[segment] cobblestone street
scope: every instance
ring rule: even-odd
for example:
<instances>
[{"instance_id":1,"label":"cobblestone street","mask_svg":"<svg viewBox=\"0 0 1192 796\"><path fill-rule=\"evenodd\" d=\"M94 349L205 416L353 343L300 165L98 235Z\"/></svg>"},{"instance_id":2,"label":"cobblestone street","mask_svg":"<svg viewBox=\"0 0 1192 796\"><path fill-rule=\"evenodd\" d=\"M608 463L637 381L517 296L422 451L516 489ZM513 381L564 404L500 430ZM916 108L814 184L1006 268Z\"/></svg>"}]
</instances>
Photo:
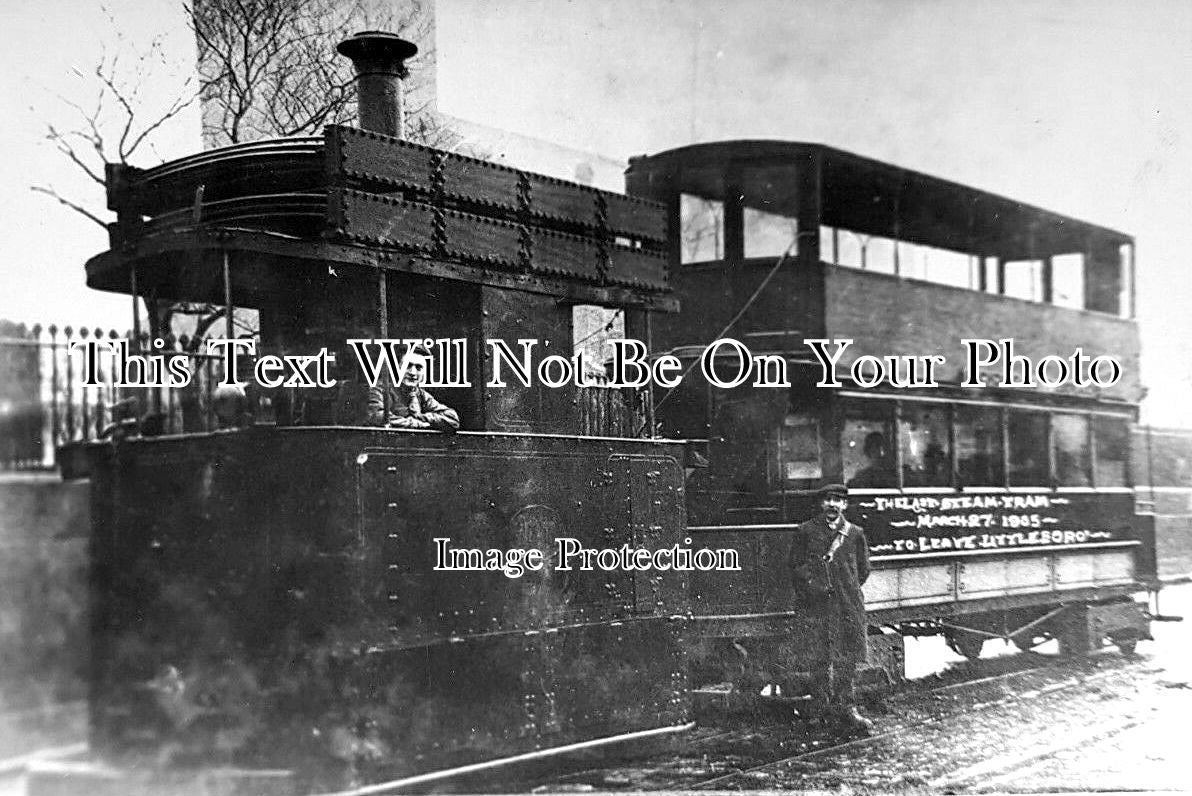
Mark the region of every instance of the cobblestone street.
<instances>
[{"instance_id":1,"label":"cobblestone street","mask_svg":"<svg viewBox=\"0 0 1192 796\"><path fill-rule=\"evenodd\" d=\"M975 691L951 704L939 693L902 694L890 701L887 715L878 717L876 738L780 768L770 778L756 777L754 786L822 790L882 790L925 787L946 792L991 791L1034 792L1073 791L1192 791L1192 762L1188 756L1187 717L1192 714L1192 624L1182 623L1153 623L1154 641L1139 645L1139 655L1129 660L1112 649L1093 655L1085 662L1049 669L1045 676L1026 675L999 682L1000 696ZM1184 585L1162 593L1162 612L1179 616L1192 616L1192 586ZM939 712L926 716L934 702Z\"/></svg>"}]
</instances>

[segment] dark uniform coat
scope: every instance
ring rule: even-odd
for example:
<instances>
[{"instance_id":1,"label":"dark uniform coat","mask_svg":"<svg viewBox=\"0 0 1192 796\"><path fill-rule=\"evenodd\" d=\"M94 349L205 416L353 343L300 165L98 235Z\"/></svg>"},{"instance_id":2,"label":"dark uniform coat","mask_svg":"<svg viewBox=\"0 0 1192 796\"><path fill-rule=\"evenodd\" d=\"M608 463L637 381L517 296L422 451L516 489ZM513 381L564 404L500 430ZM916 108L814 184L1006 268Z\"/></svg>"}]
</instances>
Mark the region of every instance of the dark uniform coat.
<instances>
[{"instance_id":1,"label":"dark uniform coat","mask_svg":"<svg viewBox=\"0 0 1192 796\"><path fill-rule=\"evenodd\" d=\"M866 659L867 641L867 623L861 587L869 576L868 544L862 529L846 520L844 540L827 563L823 560L838 532L831 529L823 517L817 517L795 528L790 557L795 593L801 605L812 620L813 644L823 639L827 647L813 650L817 657L828 657L837 662L863 663Z\"/></svg>"}]
</instances>

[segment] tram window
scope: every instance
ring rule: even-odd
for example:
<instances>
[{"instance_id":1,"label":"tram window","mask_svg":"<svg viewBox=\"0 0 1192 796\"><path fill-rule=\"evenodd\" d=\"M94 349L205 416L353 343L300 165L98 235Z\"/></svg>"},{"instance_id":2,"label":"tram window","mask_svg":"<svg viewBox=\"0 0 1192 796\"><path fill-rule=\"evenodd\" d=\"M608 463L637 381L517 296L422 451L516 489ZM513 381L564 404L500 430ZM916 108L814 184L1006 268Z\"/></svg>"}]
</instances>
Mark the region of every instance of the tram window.
<instances>
[{"instance_id":1,"label":"tram window","mask_svg":"<svg viewBox=\"0 0 1192 796\"><path fill-rule=\"evenodd\" d=\"M871 270L883 273L896 273L895 253L896 241L884 237L870 236L866 242L865 251L865 268Z\"/></svg>"},{"instance_id":2,"label":"tram window","mask_svg":"<svg viewBox=\"0 0 1192 796\"><path fill-rule=\"evenodd\" d=\"M952 483L951 468L951 449L949 437L949 412L947 406L908 406L903 409L899 432L899 442L902 458L904 486L931 486L950 487Z\"/></svg>"},{"instance_id":3,"label":"tram window","mask_svg":"<svg viewBox=\"0 0 1192 796\"><path fill-rule=\"evenodd\" d=\"M780 431L779 448L779 461L782 474L787 483L798 488L812 488L814 481L823 477L821 461L822 445L822 437L819 420L806 415L790 414L785 417Z\"/></svg>"},{"instance_id":4,"label":"tram window","mask_svg":"<svg viewBox=\"0 0 1192 796\"><path fill-rule=\"evenodd\" d=\"M743 212L744 232L744 253L746 258L780 256L790 248L793 254L797 233L797 222L795 218L746 207Z\"/></svg>"},{"instance_id":5,"label":"tram window","mask_svg":"<svg viewBox=\"0 0 1192 796\"><path fill-rule=\"evenodd\" d=\"M722 202L688 194L682 194L680 198L681 263L704 262L722 260L724 256L724 237L723 228L724 210Z\"/></svg>"},{"instance_id":6,"label":"tram window","mask_svg":"<svg viewBox=\"0 0 1192 796\"><path fill-rule=\"evenodd\" d=\"M1083 309L1085 288L1084 283L1084 257L1082 253L1057 255L1052 258L1052 285L1053 303L1058 306L1076 309Z\"/></svg>"},{"instance_id":7,"label":"tram window","mask_svg":"<svg viewBox=\"0 0 1192 796\"><path fill-rule=\"evenodd\" d=\"M862 234L846 229L836 229L835 234L836 246L835 263L842 266L893 274L895 272L894 263L895 242L887 238Z\"/></svg>"},{"instance_id":8,"label":"tram window","mask_svg":"<svg viewBox=\"0 0 1192 796\"><path fill-rule=\"evenodd\" d=\"M973 283L971 259L970 255L951 250L899 241L898 245L899 259L899 272L907 277L960 288L970 288Z\"/></svg>"},{"instance_id":9,"label":"tram window","mask_svg":"<svg viewBox=\"0 0 1192 796\"><path fill-rule=\"evenodd\" d=\"M1122 418L1097 417L1093 419L1094 446L1096 453L1094 463L1094 482L1096 486L1128 486L1127 464L1130 451L1130 436L1128 423Z\"/></svg>"},{"instance_id":10,"label":"tram window","mask_svg":"<svg viewBox=\"0 0 1192 796\"><path fill-rule=\"evenodd\" d=\"M1024 260L1020 261L1006 261L1005 266L1005 279L1004 294L1012 297L1034 301L1040 300L1043 294L1042 283L1042 262L1038 260Z\"/></svg>"},{"instance_id":11,"label":"tram window","mask_svg":"<svg viewBox=\"0 0 1192 796\"><path fill-rule=\"evenodd\" d=\"M1016 411L1011 410L1008 419L1009 452L1008 460L1009 468L1008 481L1011 486L1044 486L1049 484L1049 456L1047 447L1048 427L1048 416L1041 412Z\"/></svg>"},{"instance_id":12,"label":"tram window","mask_svg":"<svg viewBox=\"0 0 1192 796\"><path fill-rule=\"evenodd\" d=\"M955 409L955 435L959 481L961 486L1002 486L1004 482L1002 433L1000 411L995 408L959 405Z\"/></svg>"},{"instance_id":13,"label":"tram window","mask_svg":"<svg viewBox=\"0 0 1192 796\"><path fill-rule=\"evenodd\" d=\"M1059 413L1052 416L1052 443L1055 465L1056 484L1060 486L1090 486L1090 468L1089 429L1088 420L1085 416Z\"/></svg>"},{"instance_id":14,"label":"tram window","mask_svg":"<svg viewBox=\"0 0 1192 796\"><path fill-rule=\"evenodd\" d=\"M871 406L859 405L846 408L841 444L845 482L852 488L889 488L899 486L894 466L893 450L890 443L894 439L892 409L889 404L876 404Z\"/></svg>"}]
</instances>

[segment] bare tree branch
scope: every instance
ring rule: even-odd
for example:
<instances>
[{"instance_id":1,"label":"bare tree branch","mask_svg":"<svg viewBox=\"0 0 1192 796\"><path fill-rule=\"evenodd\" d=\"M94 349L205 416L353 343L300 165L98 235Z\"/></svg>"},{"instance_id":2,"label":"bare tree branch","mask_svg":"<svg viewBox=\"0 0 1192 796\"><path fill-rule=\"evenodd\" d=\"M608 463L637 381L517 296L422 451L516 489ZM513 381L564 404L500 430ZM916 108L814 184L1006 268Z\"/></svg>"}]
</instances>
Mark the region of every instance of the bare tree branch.
<instances>
[{"instance_id":1,"label":"bare tree branch","mask_svg":"<svg viewBox=\"0 0 1192 796\"><path fill-rule=\"evenodd\" d=\"M208 145L216 146L268 137L316 134L325 124L342 122L354 115L353 73L349 61L335 54L335 44L358 29L380 28L396 32L424 44L430 40L427 0L408 0L398 3L345 2L341 0L196 0L186 8L199 50L200 89L204 105L204 135ZM434 131L439 125L415 120L416 116L431 116L430 102L419 102L411 115L411 131ZM414 64L406 92L417 95L427 81ZM423 51L423 61L433 58L433 51Z\"/></svg>"},{"instance_id":2,"label":"bare tree branch","mask_svg":"<svg viewBox=\"0 0 1192 796\"><path fill-rule=\"evenodd\" d=\"M86 217L106 230L107 226L106 222L82 206L66 198L50 187L34 185L30 187L32 191L44 194L49 196L61 204Z\"/></svg>"}]
</instances>

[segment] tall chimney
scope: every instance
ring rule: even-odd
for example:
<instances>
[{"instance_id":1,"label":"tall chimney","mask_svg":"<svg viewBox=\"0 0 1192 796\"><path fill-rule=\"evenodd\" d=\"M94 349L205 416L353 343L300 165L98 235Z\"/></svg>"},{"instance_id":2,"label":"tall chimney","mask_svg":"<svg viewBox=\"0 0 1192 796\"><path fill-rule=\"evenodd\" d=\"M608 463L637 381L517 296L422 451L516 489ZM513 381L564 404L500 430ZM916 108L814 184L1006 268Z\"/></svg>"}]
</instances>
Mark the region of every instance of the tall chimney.
<instances>
[{"instance_id":1,"label":"tall chimney","mask_svg":"<svg viewBox=\"0 0 1192 796\"><path fill-rule=\"evenodd\" d=\"M357 76L359 125L363 129L401 138L404 134L404 102L401 82L408 74L404 61L419 52L416 45L391 33L380 31L365 31L355 34L338 44L337 51L352 60Z\"/></svg>"}]
</instances>

